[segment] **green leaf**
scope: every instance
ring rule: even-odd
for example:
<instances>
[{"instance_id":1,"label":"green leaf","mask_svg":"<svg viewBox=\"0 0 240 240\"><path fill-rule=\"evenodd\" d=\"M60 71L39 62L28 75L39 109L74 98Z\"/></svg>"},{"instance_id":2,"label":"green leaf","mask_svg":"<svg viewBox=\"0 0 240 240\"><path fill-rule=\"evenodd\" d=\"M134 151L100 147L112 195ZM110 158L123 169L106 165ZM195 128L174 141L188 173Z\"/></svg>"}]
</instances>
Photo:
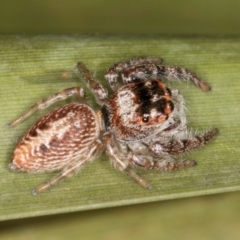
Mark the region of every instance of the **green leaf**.
<instances>
[{"instance_id":1,"label":"green leaf","mask_svg":"<svg viewBox=\"0 0 240 240\"><path fill-rule=\"evenodd\" d=\"M9 219L98 208L138 203L232 191L240 190L239 137L240 125L239 121L240 107L239 109L240 44L238 38L205 38L145 37L67 36L47 36L35 37L13 36L1 36L0 41L0 50L1 54L0 71L1 90L0 99L2 117L0 118L1 134L0 169L1 174L0 183L0 219ZM101 82L106 86L103 76L106 69L117 61L141 55L163 57L166 64L183 66L195 72L211 85L212 91L208 93L204 93L191 84L169 83L170 87L179 89L185 97L188 110L188 119L190 128L199 130L215 127L220 129L220 134L204 148L189 154L185 158L197 160L198 165L194 168L173 172L161 172L141 171L141 173L153 186L152 190L143 189L125 175L115 170L110 164L105 155L88 165L82 172L71 178L66 180L46 193L33 196L30 191L35 187L51 178L55 173L31 174L11 172L7 167L17 141L43 112L38 112L21 124L12 129L6 128L7 124L17 117L39 100L68 87L83 85L89 95L92 94L75 75L73 69L78 60L84 62L96 75ZM97 109L93 98L89 96L89 104ZM65 101L56 105L67 103Z\"/></svg>"}]
</instances>

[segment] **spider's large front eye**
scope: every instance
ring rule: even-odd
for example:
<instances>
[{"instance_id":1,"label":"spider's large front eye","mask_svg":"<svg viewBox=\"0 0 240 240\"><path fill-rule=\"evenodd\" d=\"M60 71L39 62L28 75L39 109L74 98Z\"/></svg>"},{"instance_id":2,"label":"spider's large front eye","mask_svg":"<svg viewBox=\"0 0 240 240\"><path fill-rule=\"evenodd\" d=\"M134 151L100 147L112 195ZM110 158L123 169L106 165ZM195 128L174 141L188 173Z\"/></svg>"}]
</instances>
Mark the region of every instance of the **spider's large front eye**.
<instances>
[{"instance_id":1,"label":"spider's large front eye","mask_svg":"<svg viewBox=\"0 0 240 240\"><path fill-rule=\"evenodd\" d=\"M143 117L142 120L145 124L146 123L149 121L149 117Z\"/></svg>"}]
</instances>

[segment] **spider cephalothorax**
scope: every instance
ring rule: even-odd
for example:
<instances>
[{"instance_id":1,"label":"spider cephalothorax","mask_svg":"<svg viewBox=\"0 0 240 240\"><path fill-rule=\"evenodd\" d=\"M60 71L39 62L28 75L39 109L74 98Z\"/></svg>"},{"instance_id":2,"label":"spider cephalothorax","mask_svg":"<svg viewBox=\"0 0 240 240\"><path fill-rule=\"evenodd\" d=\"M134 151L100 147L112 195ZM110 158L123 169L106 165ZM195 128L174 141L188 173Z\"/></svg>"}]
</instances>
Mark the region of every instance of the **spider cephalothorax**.
<instances>
[{"instance_id":1,"label":"spider cephalothorax","mask_svg":"<svg viewBox=\"0 0 240 240\"><path fill-rule=\"evenodd\" d=\"M61 170L60 174L55 177L48 182L36 188L33 193L41 193L64 178L70 176L81 169L85 165L96 158L97 154L104 148L114 167L119 170L125 172L142 186L146 188L150 187L147 181L137 174L134 168L138 167L148 169L167 171L184 168L195 165L195 161L189 160L176 160L172 156L193 150L206 144L211 138L217 134L218 130L214 129L195 135L188 131L186 124L184 97L175 89L170 89L164 85L161 79L191 81L205 91L209 91L210 87L189 70L176 66L164 66L161 59L150 57L142 57L116 63L106 71L105 77L113 91L112 95L108 96L108 91L96 80L91 72L87 69L83 63L78 63L76 69L77 73L87 84L94 94L96 101L101 107L101 111L96 112L86 104L80 103L73 103L64 105L48 113L39 119L20 140L13 154L13 159L9 165L10 169L28 172L39 172ZM85 97L83 89L79 87L72 87L55 94L37 103L24 114L8 125L14 126L21 122L37 110L45 108L56 102L74 95L81 99Z\"/></svg>"},{"instance_id":2,"label":"spider cephalothorax","mask_svg":"<svg viewBox=\"0 0 240 240\"><path fill-rule=\"evenodd\" d=\"M173 110L173 104L171 100L171 91L167 88L158 80L149 80L142 82L136 82L123 86L112 95L103 107L102 111L107 130L114 132L117 139L121 141L134 141L143 139L154 134L154 133L162 130L163 123L167 120L169 115Z\"/></svg>"}]
</instances>

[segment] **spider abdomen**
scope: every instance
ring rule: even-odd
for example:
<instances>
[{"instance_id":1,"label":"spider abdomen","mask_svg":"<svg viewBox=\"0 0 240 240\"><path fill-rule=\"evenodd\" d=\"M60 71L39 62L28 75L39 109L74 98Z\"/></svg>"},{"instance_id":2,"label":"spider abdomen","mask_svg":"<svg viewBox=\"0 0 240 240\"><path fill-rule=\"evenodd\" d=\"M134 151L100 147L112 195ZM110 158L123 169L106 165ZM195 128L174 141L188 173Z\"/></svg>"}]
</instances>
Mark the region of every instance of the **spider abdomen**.
<instances>
[{"instance_id":1,"label":"spider abdomen","mask_svg":"<svg viewBox=\"0 0 240 240\"><path fill-rule=\"evenodd\" d=\"M56 109L40 118L28 131L19 142L13 154L13 159L9 166L12 170L19 170L29 172L35 172L52 171L62 169L67 164L84 155L89 149L92 142L96 139L99 134L99 126L97 120L96 115L92 109L84 104L72 103L73 104L68 104Z\"/></svg>"}]
</instances>

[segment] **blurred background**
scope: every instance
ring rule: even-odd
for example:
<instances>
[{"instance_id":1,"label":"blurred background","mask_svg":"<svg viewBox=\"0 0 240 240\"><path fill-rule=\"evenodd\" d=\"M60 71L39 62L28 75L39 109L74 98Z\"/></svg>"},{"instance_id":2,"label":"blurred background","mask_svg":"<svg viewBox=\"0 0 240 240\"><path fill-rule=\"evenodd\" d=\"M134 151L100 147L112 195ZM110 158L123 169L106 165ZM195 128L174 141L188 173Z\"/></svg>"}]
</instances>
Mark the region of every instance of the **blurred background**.
<instances>
[{"instance_id":1,"label":"blurred background","mask_svg":"<svg viewBox=\"0 0 240 240\"><path fill-rule=\"evenodd\" d=\"M43 0L39 1L33 0L15 0L9 1L5 0L1 0L0 15L0 29L1 33L21 33L44 34L55 34L78 33L93 34L93 33L118 34L186 34L190 35L195 34L229 34L234 35L239 34L240 29L239 24L239 16L240 2L237 0L221 1L213 0L210 1L206 0L175 0L171 1L165 0L150 0L146 1L142 0L112 0L87 0L89 1L77 0L60 1L54 0Z\"/></svg>"},{"instance_id":2,"label":"blurred background","mask_svg":"<svg viewBox=\"0 0 240 240\"><path fill-rule=\"evenodd\" d=\"M178 36L185 35L209 35L240 36L240 13L240 0L223 1L213 0L180 0L169 1L149 0L123 0L119 1L101 0L73 0L63 1L51 0L31 1L23 0L19 1L15 0L10 1L2 0L0 8L0 33L6 34L107 34L174 35ZM239 239L240 231L239 232L240 192L207 196L122 207L59 215L0 222L0 239L79 239L124 239L202 239Z\"/></svg>"}]
</instances>

